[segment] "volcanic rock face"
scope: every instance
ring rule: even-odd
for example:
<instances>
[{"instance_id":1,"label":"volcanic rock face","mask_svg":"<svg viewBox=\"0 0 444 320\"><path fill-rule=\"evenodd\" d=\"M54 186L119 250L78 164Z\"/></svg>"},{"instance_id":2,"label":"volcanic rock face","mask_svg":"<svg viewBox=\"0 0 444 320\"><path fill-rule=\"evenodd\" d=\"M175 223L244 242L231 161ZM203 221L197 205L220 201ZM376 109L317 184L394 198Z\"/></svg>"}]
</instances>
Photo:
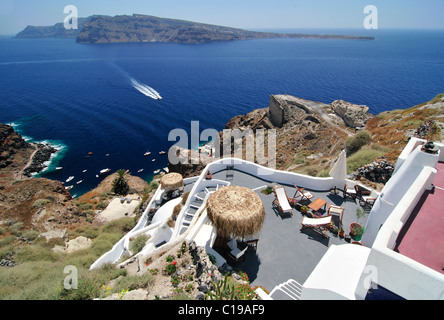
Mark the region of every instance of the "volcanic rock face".
<instances>
[{"instance_id":1,"label":"volcanic rock face","mask_svg":"<svg viewBox=\"0 0 444 320\"><path fill-rule=\"evenodd\" d=\"M358 169L354 175L357 177L363 177L367 179L372 182L379 183L385 183L389 180L393 173L394 169L394 165L386 160L385 158L381 158L383 159L376 160L371 163L364 166Z\"/></svg>"},{"instance_id":2,"label":"volcanic rock face","mask_svg":"<svg viewBox=\"0 0 444 320\"><path fill-rule=\"evenodd\" d=\"M369 118L368 111L369 113L369 108L364 105L357 105L341 100L337 100L331 103L331 107L335 113L343 119L346 125L353 128L364 127L366 122Z\"/></svg>"},{"instance_id":3,"label":"volcanic rock face","mask_svg":"<svg viewBox=\"0 0 444 320\"><path fill-rule=\"evenodd\" d=\"M17 34L15 38L73 38L77 38L84 24L87 20L87 18L78 18L78 29L66 29L63 23L58 23L52 26L28 26L22 31Z\"/></svg>"},{"instance_id":4,"label":"volcanic rock face","mask_svg":"<svg viewBox=\"0 0 444 320\"><path fill-rule=\"evenodd\" d=\"M162 42L185 43L201 43L219 41L225 41L255 39L286 38L346 39L355 40L373 40L374 37L337 35L313 34L293 34L262 32L249 31L240 29L188 21L155 17L146 15L135 14L131 16L125 15L120 15L113 17L96 15L89 17L87 22L84 25L77 39L77 43L112 43L135 42Z\"/></svg>"},{"instance_id":5,"label":"volcanic rock face","mask_svg":"<svg viewBox=\"0 0 444 320\"><path fill-rule=\"evenodd\" d=\"M13 127L4 124L0 124L0 169L5 168L10 165L13 164L16 154L22 151L29 151L33 147L25 142L19 134L14 131Z\"/></svg>"},{"instance_id":6,"label":"volcanic rock face","mask_svg":"<svg viewBox=\"0 0 444 320\"><path fill-rule=\"evenodd\" d=\"M37 144L37 148L38 148L32 159L32 163L27 167L23 170L23 174L28 177L30 177L33 173L37 173L42 171L45 167L45 162L49 161L51 158L52 154L56 153L57 149L49 145L43 144Z\"/></svg>"}]
</instances>

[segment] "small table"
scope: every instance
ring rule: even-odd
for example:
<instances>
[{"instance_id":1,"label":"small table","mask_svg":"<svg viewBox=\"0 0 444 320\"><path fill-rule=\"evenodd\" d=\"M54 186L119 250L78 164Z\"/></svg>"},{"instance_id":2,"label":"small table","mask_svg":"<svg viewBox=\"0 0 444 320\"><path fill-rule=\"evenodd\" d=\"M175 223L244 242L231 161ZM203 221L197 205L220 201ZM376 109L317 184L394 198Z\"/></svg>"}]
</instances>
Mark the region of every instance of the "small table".
<instances>
[{"instance_id":1,"label":"small table","mask_svg":"<svg viewBox=\"0 0 444 320\"><path fill-rule=\"evenodd\" d=\"M315 211L317 211L321 208L322 208L323 206L325 211L327 202L324 200L320 198L317 199L308 205L308 207Z\"/></svg>"}]
</instances>

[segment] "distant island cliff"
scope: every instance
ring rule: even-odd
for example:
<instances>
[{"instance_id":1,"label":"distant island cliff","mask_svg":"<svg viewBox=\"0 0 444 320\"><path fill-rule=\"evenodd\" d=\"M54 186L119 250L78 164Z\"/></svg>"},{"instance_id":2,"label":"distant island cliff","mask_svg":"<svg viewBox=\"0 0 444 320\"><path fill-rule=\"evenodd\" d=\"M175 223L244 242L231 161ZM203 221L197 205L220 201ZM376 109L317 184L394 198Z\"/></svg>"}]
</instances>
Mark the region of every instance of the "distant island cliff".
<instances>
[{"instance_id":1,"label":"distant island cliff","mask_svg":"<svg viewBox=\"0 0 444 320\"><path fill-rule=\"evenodd\" d=\"M51 27L37 27L29 26L15 37L20 38L42 38L46 37L67 38L76 38L77 43L90 43L94 44L105 43L150 42L166 42L192 44L220 41L226 41L256 39L289 38L332 39L361 40L374 40L374 37L363 36L297 33L285 33L259 32L221 26L174 19L162 18L145 15L135 14L131 16L127 15L110 16L96 15L79 20L79 30L64 30L62 22Z\"/></svg>"}]
</instances>

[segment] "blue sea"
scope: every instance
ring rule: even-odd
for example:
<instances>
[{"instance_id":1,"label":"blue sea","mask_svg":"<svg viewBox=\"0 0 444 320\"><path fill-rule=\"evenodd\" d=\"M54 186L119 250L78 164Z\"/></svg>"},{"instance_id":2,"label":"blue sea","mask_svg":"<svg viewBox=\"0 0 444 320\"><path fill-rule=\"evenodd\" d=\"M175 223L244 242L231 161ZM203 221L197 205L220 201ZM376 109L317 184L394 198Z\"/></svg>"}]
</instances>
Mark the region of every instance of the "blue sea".
<instances>
[{"instance_id":1,"label":"blue sea","mask_svg":"<svg viewBox=\"0 0 444 320\"><path fill-rule=\"evenodd\" d=\"M117 44L98 45L76 44L75 40L0 38L0 122L14 124L16 130L32 141L44 141L57 145L61 149L41 176L64 181L70 176L74 176L72 194L80 195L95 187L104 176L95 177L101 169L109 168L113 171L124 169L148 181L153 178L153 172L168 165L167 155L159 155L159 151L166 151L177 141L168 141L169 131L178 128L191 132L191 121L199 121L201 131L208 128L222 130L231 117L268 106L270 94L286 94L327 103L340 99L369 106L371 113L376 114L386 110L411 107L429 100L444 91L444 32L428 30L310 30L315 33L375 35L376 41L289 39L252 40L191 45L159 43ZM163 98L155 100L154 90ZM143 154L148 151L152 152L148 157ZM284 30L298 32L302 30Z\"/></svg>"}]
</instances>

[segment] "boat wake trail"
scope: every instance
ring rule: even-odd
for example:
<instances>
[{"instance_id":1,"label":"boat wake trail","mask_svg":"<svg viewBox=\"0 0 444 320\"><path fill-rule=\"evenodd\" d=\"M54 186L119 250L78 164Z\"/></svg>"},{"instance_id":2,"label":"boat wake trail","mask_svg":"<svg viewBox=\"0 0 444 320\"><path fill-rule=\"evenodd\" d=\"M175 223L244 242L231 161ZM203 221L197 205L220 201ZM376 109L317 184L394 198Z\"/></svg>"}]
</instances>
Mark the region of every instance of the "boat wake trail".
<instances>
[{"instance_id":1,"label":"boat wake trail","mask_svg":"<svg viewBox=\"0 0 444 320\"><path fill-rule=\"evenodd\" d=\"M127 72L114 63L110 64L119 71L124 77L128 79L133 87L141 93L153 99L159 100L163 98L160 95L156 90L149 86L141 83L135 79L130 76Z\"/></svg>"},{"instance_id":2,"label":"boat wake trail","mask_svg":"<svg viewBox=\"0 0 444 320\"><path fill-rule=\"evenodd\" d=\"M158 92L149 86L143 84L132 78L130 79L131 83L136 90L137 90L146 96L147 96L153 99L162 99L162 98Z\"/></svg>"}]
</instances>

